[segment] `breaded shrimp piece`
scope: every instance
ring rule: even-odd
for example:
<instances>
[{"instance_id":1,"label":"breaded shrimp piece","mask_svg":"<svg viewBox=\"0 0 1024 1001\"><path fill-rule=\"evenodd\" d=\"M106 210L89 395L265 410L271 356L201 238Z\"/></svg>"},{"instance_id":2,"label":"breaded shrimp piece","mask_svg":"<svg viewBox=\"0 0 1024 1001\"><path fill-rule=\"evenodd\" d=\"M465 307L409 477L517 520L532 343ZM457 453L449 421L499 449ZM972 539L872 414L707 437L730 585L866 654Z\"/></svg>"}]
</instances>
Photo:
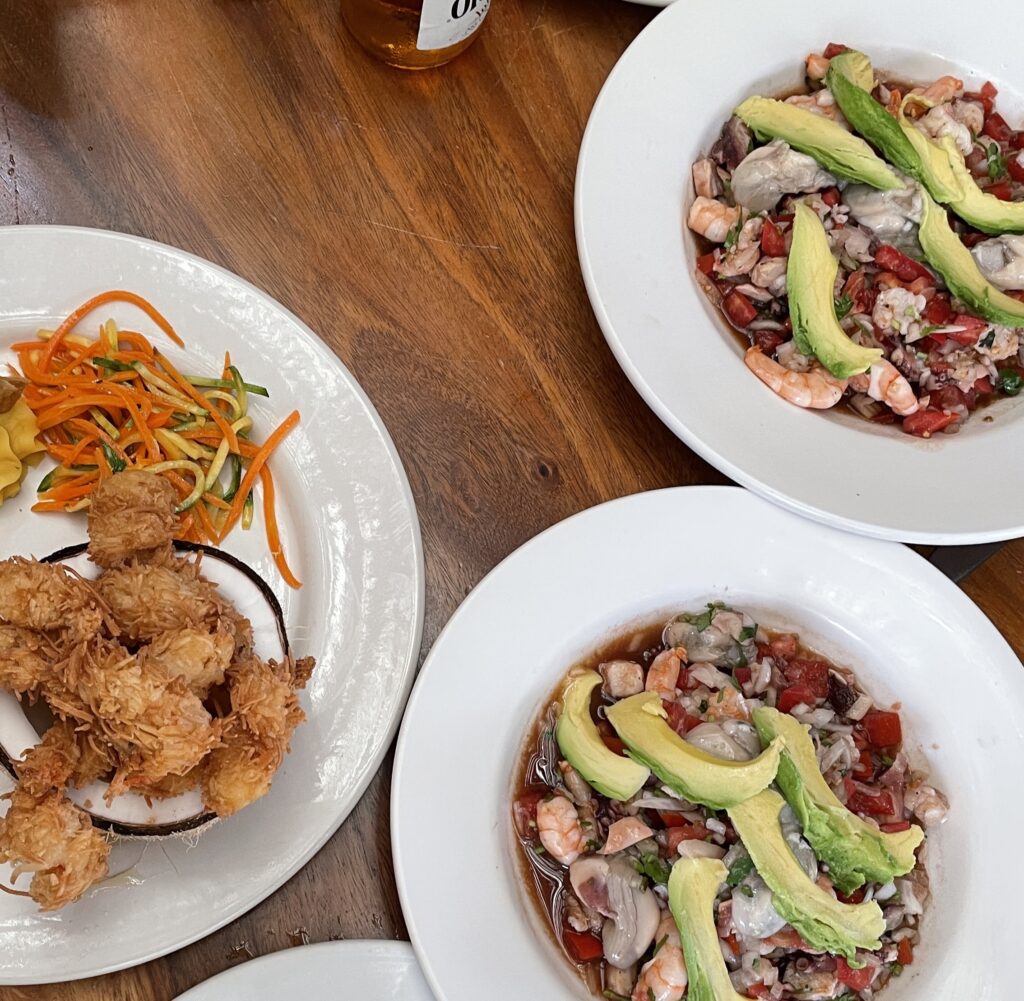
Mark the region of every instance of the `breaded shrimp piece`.
<instances>
[{"instance_id":1,"label":"breaded shrimp piece","mask_svg":"<svg viewBox=\"0 0 1024 1001\"><path fill-rule=\"evenodd\" d=\"M213 750L203 763L202 776L202 791L205 808L225 818L251 804L269 791L274 776L282 762L287 749L287 744L275 739L262 740L236 723L228 726L220 746Z\"/></svg>"},{"instance_id":2,"label":"breaded shrimp piece","mask_svg":"<svg viewBox=\"0 0 1024 1001\"><path fill-rule=\"evenodd\" d=\"M96 605L95 596L89 585L59 565L43 564L17 556L0 562L0 622L30 630L45 631L70 630L80 636L90 635L98 630L103 618Z\"/></svg>"},{"instance_id":3,"label":"breaded shrimp piece","mask_svg":"<svg viewBox=\"0 0 1024 1001\"><path fill-rule=\"evenodd\" d=\"M171 557L173 536L179 524L174 511L177 499L173 486L159 475L139 470L129 470L103 480L92 496L88 514L89 556L101 567L111 567L137 559L144 562L160 562Z\"/></svg>"},{"instance_id":4,"label":"breaded shrimp piece","mask_svg":"<svg viewBox=\"0 0 1024 1001\"><path fill-rule=\"evenodd\" d=\"M220 621L214 630L188 628L162 633L140 652L140 658L147 664L160 671L168 678L182 677L191 690L203 699L211 686L222 684L235 652L235 636L227 623Z\"/></svg>"},{"instance_id":5,"label":"breaded shrimp piece","mask_svg":"<svg viewBox=\"0 0 1024 1001\"><path fill-rule=\"evenodd\" d=\"M201 764L182 775L169 775L155 783L133 786L133 791L150 799L159 800L177 797L195 787L200 781L203 766Z\"/></svg>"},{"instance_id":6,"label":"breaded shrimp piece","mask_svg":"<svg viewBox=\"0 0 1024 1001\"><path fill-rule=\"evenodd\" d=\"M70 780L80 757L80 752L76 738L73 724L59 720L47 730L40 742L26 752L21 762L15 765L21 789L38 799L54 789L63 790Z\"/></svg>"},{"instance_id":7,"label":"breaded shrimp piece","mask_svg":"<svg viewBox=\"0 0 1024 1001\"><path fill-rule=\"evenodd\" d=\"M151 640L161 634L189 627L213 626L226 607L215 586L184 569L180 572L170 566L159 565L133 565L105 571L96 582L97 591L109 607L116 622L132 640ZM188 561L173 561L191 567Z\"/></svg>"},{"instance_id":8,"label":"breaded shrimp piece","mask_svg":"<svg viewBox=\"0 0 1024 1001\"><path fill-rule=\"evenodd\" d=\"M74 656L67 672L68 679L95 717L95 727L117 752L119 760L117 770L108 790L108 801L134 785L156 783L168 775L182 775L192 769L219 740L219 723L215 725L199 699L180 678L169 679L117 644L98 641L85 647Z\"/></svg>"},{"instance_id":9,"label":"breaded shrimp piece","mask_svg":"<svg viewBox=\"0 0 1024 1001\"><path fill-rule=\"evenodd\" d=\"M26 694L34 700L41 688L55 676L51 661L53 651L44 637L28 629L0 624L0 688L8 690L20 696Z\"/></svg>"},{"instance_id":10,"label":"breaded shrimp piece","mask_svg":"<svg viewBox=\"0 0 1024 1001\"><path fill-rule=\"evenodd\" d=\"M19 786L9 796L10 803L6 816L0 820L0 861L11 862L14 867L12 882L25 872L34 872L28 892L44 911L56 910L79 899L88 888L106 875L110 845L99 831L93 827L87 814L71 803L55 789L38 798Z\"/></svg>"},{"instance_id":11,"label":"breaded shrimp piece","mask_svg":"<svg viewBox=\"0 0 1024 1001\"><path fill-rule=\"evenodd\" d=\"M259 738L283 741L286 746L294 729L305 717L292 688L290 667L286 664L278 664L274 661L264 662L255 656L232 668L229 673L229 686L232 710L231 716L244 728Z\"/></svg>"},{"instance_id":12,"label":"breaded shrimp piece","mask_svg":"<svg viewBox=\"0 0 1024 1001\"><path fill-rule=\"evenodd\" d=\"M115 769L117 763L113 749L95 733L90 730L76 730L75 737L79 753L71 778L71 784L77 788L87 785L102 778Z\"/></svg>"}]
</instances>

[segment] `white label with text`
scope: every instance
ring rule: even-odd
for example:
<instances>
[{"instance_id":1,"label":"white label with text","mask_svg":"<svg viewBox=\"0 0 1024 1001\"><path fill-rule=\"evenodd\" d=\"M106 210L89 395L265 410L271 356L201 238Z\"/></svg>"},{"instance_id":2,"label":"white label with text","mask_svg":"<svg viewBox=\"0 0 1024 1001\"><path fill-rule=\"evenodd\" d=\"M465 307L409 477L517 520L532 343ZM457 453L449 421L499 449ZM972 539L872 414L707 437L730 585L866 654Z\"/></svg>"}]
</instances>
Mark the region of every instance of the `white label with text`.
<instances>
[{"instance_id":1,"label":"white label with text","mask_svg":"<svg viewBox=\"0 0 1024 1001\"><path fill-rule=\"evenodd\" d=\"M424 0L420 20L417 44L419 50L436 50L449 47L472 35L480 25L490 6L490 0Z\"/></svg>"}]
</instances>

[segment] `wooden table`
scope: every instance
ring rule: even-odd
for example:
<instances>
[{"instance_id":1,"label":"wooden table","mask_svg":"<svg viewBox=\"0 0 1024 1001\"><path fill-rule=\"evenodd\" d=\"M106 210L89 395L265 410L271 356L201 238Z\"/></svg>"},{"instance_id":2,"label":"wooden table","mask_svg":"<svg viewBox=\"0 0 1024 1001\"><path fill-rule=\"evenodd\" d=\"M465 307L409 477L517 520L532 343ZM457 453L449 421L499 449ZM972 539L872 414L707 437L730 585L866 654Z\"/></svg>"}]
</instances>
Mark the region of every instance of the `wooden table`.
<instances>
[{"instance_id":1,"label":"wooden table","mask_svg":"<svg viewBox=\"0 0 1024 1001\"><path fill-rule=\"evenodd\" d=\"M496 0L480 40L448 68L415 75L392 70L365 56L339 23L339 0L10 0L0 6L0 79L2 87L0 222L78 224L139 234L207 257L259 285L310 324L352 369L381 412L405 461L422 520L428 591L424 651L473 585L507 553L551 523L614 496L675 484L725 482L663 427L628 384L602 339L579 276L573 231L572 194L577 150L591 105L611 66L655 11L614 0ZM164 959L112 976L62 986L0 989L0 1001L163 1001L237 962L308 940L405 936L391 868L388 826L389 760L347 823L307 867L260 907L211 937ZM1021 652L1024 632L1015 607L1024 582L1024 544L1016 542L973 575L966 588Z\"/></svg>"}]
</instances>

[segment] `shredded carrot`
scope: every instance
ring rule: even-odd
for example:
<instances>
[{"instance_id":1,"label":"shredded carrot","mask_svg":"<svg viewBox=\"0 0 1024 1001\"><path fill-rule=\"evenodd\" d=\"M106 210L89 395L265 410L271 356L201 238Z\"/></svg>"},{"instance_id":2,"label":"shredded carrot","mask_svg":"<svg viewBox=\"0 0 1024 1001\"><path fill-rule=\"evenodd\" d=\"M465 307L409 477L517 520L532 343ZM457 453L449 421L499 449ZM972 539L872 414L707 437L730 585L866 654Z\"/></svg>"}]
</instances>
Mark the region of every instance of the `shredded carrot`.
<instances>
[{"instance_id":1,"label":"shredded carrot","mask_svg":"<svg viewBox=\"0 0 1024 1001\"><path fill-rule=\"evenodd\" d=\"M278 526L275 483L268 464L273 453L300 419L296 410L262 443L251 441L252 419L247 413L247 393L267 394L260 387L241 386L229 352L225 352L222 372L216 380L184 375L143 333L118 329L111 320L101 326L95 339L73 332L85 317L106 303L125 302L139 307L174 344L184 345L170 324L148 301L131 292L115 290L98 294L70 314L53 332L40 332L39 340L13 345L21 371L9 364L12 373L28 379L23 397L36 416L47 454L59 464L46 478L33 511L82 511L102 480L127 468L140 469L175 458L197 465L158 471L173 484L183 507L178 538L219 544L240 520L259 477L268 546L282 578L292 587L301 586L286 561ZM234 469L234 492L228 500L222 495ZM226 453L238 457L225 465Z\"/></svg>"}]
</instances>

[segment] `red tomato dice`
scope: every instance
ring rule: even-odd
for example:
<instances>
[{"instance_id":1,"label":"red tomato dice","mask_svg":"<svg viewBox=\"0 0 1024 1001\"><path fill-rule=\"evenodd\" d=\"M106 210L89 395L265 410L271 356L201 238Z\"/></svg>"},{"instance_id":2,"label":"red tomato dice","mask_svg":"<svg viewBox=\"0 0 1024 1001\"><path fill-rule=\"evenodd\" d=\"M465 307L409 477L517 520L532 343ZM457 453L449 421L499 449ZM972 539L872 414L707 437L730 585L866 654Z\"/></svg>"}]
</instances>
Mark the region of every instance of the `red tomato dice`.
<instances>
[{"instance_id":1,"label":"red tomato dice","mask_svg":"<svg viewBox=\"0 0 1024 1001\"><path fill-rule=\"evenodd\" d=\"M748 667L738 667L734 672L736 680L742 685L749 683L752 677L752 669Z\"/></svg>"},{"instance_id":2,"label":"red tomato dice","mask_svg":"<svg viewBox=\"0 0 1024 1001\"><path fill-rule=\"evenodd\" d=\"M992 112L985 118L983 133L998 142L1005 142L1009 141L1012 135L1013 131L1006 122L1004 118L997 112Z\"/></svg>"},{"instance_id":3,"label":"red tomato dice","mask_svg":"<svg viewBox=\"0 0 1024 1001\"><path fill-rule=\"evenodd\" d=\"M825 698L828 694L828 665L825 661L812 660L793 657L783 671L787 679L794 686L805 686L811 690L816 698Z\"/></svg>"},{"instance_id":4,"label":"red tomato dice","mask_svg":"<svg viewBox=\"0 0 1024 1001\"><path fill-rule=\"evenodd\" d=\"M847 807L855 813L879 817L891 816L895 808L893 797L890 792L883 790L877 792L858 788L850 779L847 788Z\"/></svg>"},{"instance_id":5,"label":"red tomato dice","mask_svg":"<svg viewBox=\"0 0 1024 1001\"><path fill-rule=\"evenodd\" d=\"M880 830L886 833L897 833L909 830L911 825L909 821L899 821L897 822L879 824Z\"/></svg>"},{"instance_id":6,"label":"red tomato dice","mask_svg":"<svg viewBox=\"0 0 1024 1001\"><path fill-rule=\"evenodd\" d=\"M933 285L935 280L931 272L922 264L909 257L890 245L881 245L875 255L875 262L880 268L893 273L902 281L911 282L918 278L927 278Z\"/></svg>"},{"instance_id":7,"label":"red tomato dice","mask_svg":"<svg viewBox=\"0 0 1024 1001\"><path fill-rule=\"evenodd\" d=\"M939 326L947 324L954 314L949 295L945 293L937 293L929 302L924 311L923 316L928 324Z\"/></svg>"},{"instance_id":8,"label":"red tomato dice","mask_svg":"<svg viewBox=\"0 0 1024 1001\"><path fill-rule=\"evenodd\" d=\"M701 824L686 824L667 828L666 833L667 847L670 855L675 854L681 842L689 840L704 840L708 835L707 829Z\"/></svg>"},{"instance_id":9,"label":"red tomato dice","mask_svg":"<svg viewBox=\"0 0 1024 1001\"><path fill-rule=\"evenodd\" d=\"M902 741L902 733L900 716L898 712L876 710L872 710L865 714L862 723L868 741L874 746L880 748L898 747Z\"/></svg>"},{"instance_id":10,"label":"red tomato dice","mask_svg":"<svg viewBox=\"0 0 1024 1001\"><path fill-rule=\"evenodd\" d=\"M913 947L909 939L904 938L900 940L897 946L897 961L904 966L910 965L913 961Z\"/></svg>"},{"instance_id":11,"label":"red tomato dice","mask_svg":"<svg viewBox=\"0 0 1024 1001\"><path fill-rule=\"evenodd\" d=\"M725 297L722 304L724 311L732 323L738 327L745 328L757 317L757 311L752 303L744 294L732 289Z\"/></svg>"},{"instance_id":12,"label":"red tomato dice","mask_svg":"<svg viewBox=\"0 0 1024 1001\"><path fill-rule=\"evenodd\" d=\"M930 409L920 410L904 418L902 422L902 430L907 433L924 438L928 438L954 423L959 417L955 414L948 414L942 411L928 408Z\"/></svg>"},{"instance_id":13,"label":"red tomato dice","mask_svg":"<svg viewBox=\"0 0 1024 1001\"><path fill-rule=\"evenodd\" d=\"M984 189L987 193L1003 201L1012 201L1012 187L1009 181L1004 180L992 184Z\"/></svg>"},{"instance_id":14,"label":"red tomato dice","mask_svg":"<svg viewBox=\"0 0 1024 1001\"><path fill-rule=\"evenodd\" d=\"M836 960L837 964L836 973L838 980L855 991L859 991L869 986L874 978L877 968L869 965L856 969L851 968L842 956L838 956Z\"/></svg>"},{"instance_id":15,"label":"red tomato dice","mask_svg":"<svg viewBox=\"0 0 1024 1001\"><path fill-rule=\"evenodd\" d=\"M796 684L788 687L781 692L778 699L777 707L780 712L788 713L795 707L801 703L813 708L816 702L816 698L814 692L808 685Z\"/></svg>"},{"instance_id":16,"label":"red tomato dice","mask_svg":"<svg viewBox=\"0 0 1024 1001\"><path fill-rule=\"evenodd\" d=\"M1024 183L1024 162L1021 161L1024 159L1024 154L1018 153L1008 158L1007 163L1007 168L1012 178L1019 183Z\"/></svg>"},{"instance_id":17,"label":"red tomato dice","mask_svg":"<svg viewBox=\"0 0 1024 1001\"><path fill-rule=\"evenodd\" d=\"M779 257L786 256L787 252L785 237L777 225L769 219L766 219L762 227L761 240L761 247L763 252L770 257Z\"/></svg>"},{"instance_id":18,"label":"red tomato dice","mask_svg":"<svg viewBox=\"0 0 1024 1001\"><path fill-rule=\"evenodd\" d=\"M568 954L574 963L587 963L599 959L603 956L603 946L601 940L589 933L580 933L568 928L563 928L563 943Z\"/></svg>"},{"instance_id":19,"label":"red tomato dice","mask_svg":"<svg viewBox=\"0 0 1024 1001\"><path fill-rule=\"evenodd\" d=\"M852 771L853 776L860 781L869 781L873 778L875 770L874 761L870 751L865 749L860 751L859 759Z\"/></svg>"},{"instance_id":20,"label":"red tomato dice","mask_svg":"<svg viewBox=\"0 0 1024 1001\"><path fill-rule=\"evenodd\" d=\"M706 254L699 256L697 260L697 267L702 273L708 276L712 276L714 272L714 266L716 262L716 255L713 251Z\"/></svg>"}]
</instances>

